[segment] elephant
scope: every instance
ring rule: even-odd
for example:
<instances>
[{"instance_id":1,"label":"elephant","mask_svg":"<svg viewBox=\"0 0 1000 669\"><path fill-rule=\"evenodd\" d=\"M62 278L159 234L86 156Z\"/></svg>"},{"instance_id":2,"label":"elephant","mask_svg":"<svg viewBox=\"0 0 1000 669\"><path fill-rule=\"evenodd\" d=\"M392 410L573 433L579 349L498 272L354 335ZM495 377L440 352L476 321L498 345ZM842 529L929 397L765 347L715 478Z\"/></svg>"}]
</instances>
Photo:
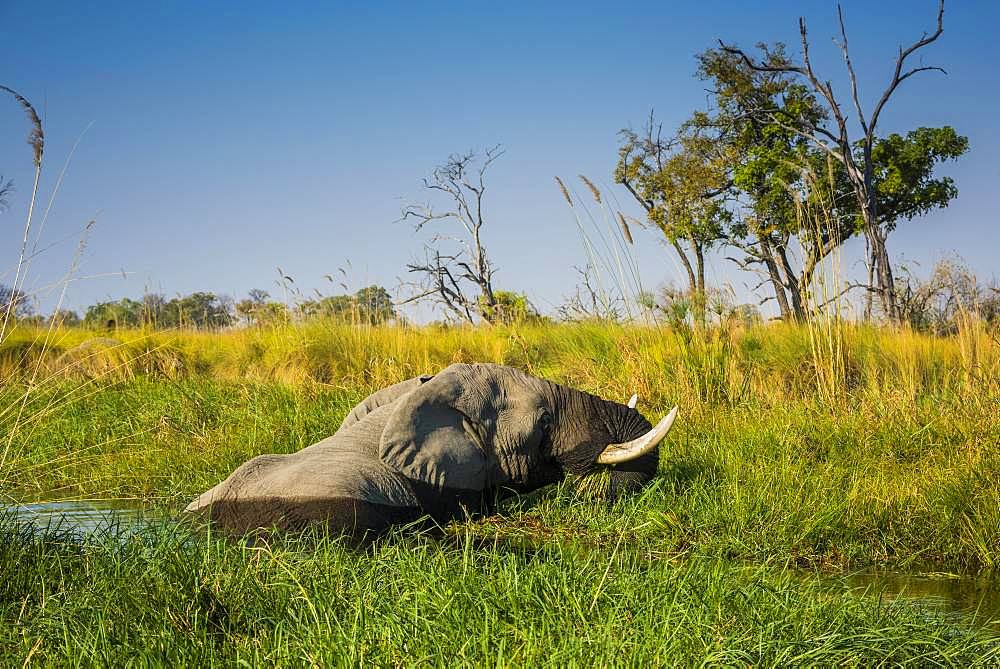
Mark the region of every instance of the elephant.
<instances>
[{"instance_id":1,"label":"elephant","mask_svg":"<svg viewBox=\"0 0 1000 669\"><path fill-rule=\"evenodd\" d=\"M413 378L377 391L353 408L333 435L290 455L260 455L239 466L229 477L194 500L185 510L206 517L226 534L242 535L261 529L297 530L314 524L357 538L381 535L394 526L428 519L439 525L455 519L493 513L497 501L511 495L527 493L572 475L580 477L607 469L609 476L608 493L612 496L641 488L655 476L659 458L658 446L676 418L676 407L654 427L635 408L636 396L624 405L499 364L453 364L437 374Z\"/></svg>"}]
</instances>

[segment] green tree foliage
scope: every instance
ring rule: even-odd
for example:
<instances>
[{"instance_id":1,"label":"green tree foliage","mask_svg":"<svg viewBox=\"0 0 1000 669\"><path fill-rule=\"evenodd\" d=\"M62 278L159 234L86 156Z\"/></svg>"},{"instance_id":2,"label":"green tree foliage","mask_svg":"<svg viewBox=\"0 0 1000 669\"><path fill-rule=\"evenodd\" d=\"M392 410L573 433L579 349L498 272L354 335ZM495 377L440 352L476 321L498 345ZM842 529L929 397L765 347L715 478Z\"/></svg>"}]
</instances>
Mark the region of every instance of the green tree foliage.
<instances>
[{"instance_id":1,"label":"green tree foliage","mask_svg":"<svg viewBox=\"0 0 1000 669\"><path fill-rule=\"evenodd\" d=\"M887 240L897 218L890 212L887 219L880 211L885 193L878 180L879 163L875 156L875 148L884 141L877 134L878 123L894 93L903 82L918 73L932 71L945 72L941 67L907 64L909 58L938 39L944 31L944 0L939 1L934 32L925 32L908 47L900 47L889 81L870 109L865 110L859 90L859 82L850 54L843 10L838 6L840 36L835 42L839 48L849 77L850 98L845 98L842 89L839 97L829 79L817 73L813 66L805 20L800 16L801 62L795 63L783 56L772 58L773 50L758 44L761 56L755 59L737 47L720 43L723 51L739 59L747 68L764 75L778 74L788 76L814 94L821 103L825 112L821 118L803 123L797 118L789 119L782 110L766 105L757 106L751 113L793 130L809 141L813 149L823 152L844 171L867 244L868 283L866 314L870 314L873 294L878 296L883 313L890 321L901 322L901 317ZM907 203L901 210L911 209Z\"/></svg>"},{"instance_id":2,"label":"green tree foliage","mask_svg":"<svg viewBox=\"0 0 1000 669\"><path fill-rule=\"evenodd\" d=\"M725 195L730 186L729 167L733 159L728 154L730 147L691 123L684 125L676 135L669 140L662 139L660 128L651 117L643 137L628 128L620 132L622 140L614 179L625 186L646 212L649 223L659 229L678 255L688 275L689 293L694 304L696 319L703 323L705 310L705 251L725 237L725 229L731 221L731 212L726 206Z\"/></svg>"},{"instance_id":3,"label":"green tree foliage","mask_svg":"<svg viewBox=\"0 0 1000 669\"><path fill-rule=\"evenodd\" d=\"M60 309L53 312L49 317L48 322L53 325L59 327L74 327L80 325L82 322L79 316L75 311L66 309Z\"/></svg>"},{"instance_id":4,"label":"green tree foliage","mask_svg":"<svg viewBox=\"0 0 1000 669\"><path fill-rule=\"evenodd\" d=\"M387 322L397 317L392 297L383 286L372 285L356 291L353 295L338 295L328 296L315 300L306 300L298 305L299 313L305 317L320 317L333 318L354 323L362 323L375 324Z\"/></svg>"},{"instance_id":5,"label":"green tree foliage","mask_svg":"<svg viewBox=\"0 0 1000 669\"><path fill-rule=\"evenodd\" d=\"M373 324L385 322L397 318L395 307L391 296L384 287L376 285L371 285L357 291L354 296L354 300L357 305L364 320Z\"/></svg>"},{"instance_id":6,"label":"green tree foliage","mask_svg":"<svg viewBox=\"0 0 1000 669\"><path fill-rule=\"evenodd\" d=\"M96 328L149 327L164 329L177 327L198 328L217 328L229 325L232 321L231 305L227 299L221 298L210 292L196 292L189 295L167 300L160 294L146 294L142 301L124 298L116 302L100 302L87 308L83 320L85 326Z\"/></svg>"},{"instance_id":7,"label":"green tree foliage","mask_svg":"<svg viewBox=\"0 0 1000 669\"><path fill-rule=\"evenodd\" d=\"M809 138L810 130L822 124L829 114L811 89L782 67L788 62L783 45L759 45L762 56L756 67L733 50L709 49L698 55L698 77L712 84L711 108L695 113L678 135L701 137L717 160L711 182L696 169L674 170L673 174L689 184L674 191L685 194L689 201L709 183L716 184L723 190L708 191L727 206L730 217L716 216L719 226L694 232L708 233L743 252L742 258L732 258L745 269L757 272L771 285L782 317L802 319L820 302L813 294L815 274L825 259L851 237L871 229L846 166ZM872 183L877 195L878 227L888 233L901 221L946 205L958 193L951 178L934 176L935 167L945 160L956 158L966 150L969 142L950 127L924 128L873 140L871 155ZM663 207L684 230L684 207ZM863 164L865 146L859 142L855 148L858 164ZM669 161L656 164L669 168Z\"/></svg>"},{"instance_id":8,"label":"green tree foliage","mask_svg":"<svg viewBox=\"0 0 1000 669\"><path fill-rule=\"evenodd\" d=\"M268 292L261 289L254 288L249 291L247 298L238 302L234 305L234 309L237 316L243 320L246 324L251 324L258 323L265 315L265 311L264 307L270 296Z\"/></svg>"},{"instance_id":9,"label":"green tree foliage","mask_svg":"<svg viewBox=\"0 0 1000 669\"><path fill-rule=\"evenodd\" d=\"M100 302L87 308L81 324L93 328L131 328L146 327L159 329L180 328L212 329L232 325L237 319L247 325L270 325L289 322L297 318L326 317L353 323L380 324L399 318L391 296L384 287L373 285L361 289L351 295L337 295L302 301L293 307L271 300L267 291L252 289L246 298L234 304L227 297L220 297L210 292L198 292L167 300L162 294L146 294L141 301L127 298L112 302ZM75 325L77 321L63 313L65 325Z\"/></svg>"},{"instance_id":10,"label":"green tree foliage","mask_svg":"<svg viewBox=\"0 0 1000 669\"><path fill-rule=\"evenodd\" d=\"M252 323L258 325L273 325L287 323L291 321L291 311L287 305L281 302L273 301L267 301L255 307L252 313Z\"/></svg>"},{"instance_id":11,"label":"green tree foliage","mask_svg":"<svg viewBox=\"0 0 1000 669\"><path fill-rule=\"evenodd\" d=\"M899 220L925 214L935 208L944 208L957 194L957 188L950 177L934 177L934 169L943 161L956 159L968 150L969 141L949 126L938 128L921 127L902 135L894 133L875 142L872 152L875 173L874 178L878 196L877 210L880 223L890 230L895 228Z\"/></svg>"},{"instance_id":12,"label":"green tree foliage","mask_svg":"<svg viewBox=\"0 0 1000 669\"><path fill-rule=\"evenodd\" d=\"M539 322L544 319L530 302L525 294L512 291L494 290L493 294L495 301L493 305L486 304L484 300L480 300L479 307L483 316L489 323L510 325L531 322Z\"/></svg>"},{"instance_id":13,"label":"green tree foliage","mask_svg":"<svg viewBox=\"0 0 1000 669\"><path fill-rule=\"evenodd\" d=\"M761 71L748 66L740 57L722 50L709 49L698 55L698 77L713 84L712 110L696 113L690 123L714 133L715 141L730 146L731 200L736 203L734 220L728 231L727 242L743 252L743 258L732 258L743 267L761 273L764 283L770 283L782 318L805 319L812 277L821 262L855 232L852 217L843 215L843 170L829 168L826 155L811 146L800 130L819 123L826 115L813 94L785 72ZM773 66L786 61L783 44L762 48L764 62ZM798 265L792 250L797 249L801 258ZM758 114L759 109L770 109L771 115Z\"/></svg>"},{"instance_id":14,"label":"green tree foliage","mask_svg":"<svg viewBox=\"0 0 1000 669\"><path fill-rule=\"evenodd\" d=\"M144 303L128 298L123 298L117 301L100 302L90 306L86 309L83 320L85 326L93 328L141 327L144 323Z\"/></svg>"},{"instance_id":15,"label":"green tree foliage","mask_svg":"<svg viewBox=\"0 0 1000 669\"><path fill-rule=\"evenodd\" d=\"M210 292L196 292L189 295L168 301L163 307L160 327L180 327L213 328L223 327L231 324L232 320L231 308L228 300L221 298Z\"/></svg>"}]
</instances>

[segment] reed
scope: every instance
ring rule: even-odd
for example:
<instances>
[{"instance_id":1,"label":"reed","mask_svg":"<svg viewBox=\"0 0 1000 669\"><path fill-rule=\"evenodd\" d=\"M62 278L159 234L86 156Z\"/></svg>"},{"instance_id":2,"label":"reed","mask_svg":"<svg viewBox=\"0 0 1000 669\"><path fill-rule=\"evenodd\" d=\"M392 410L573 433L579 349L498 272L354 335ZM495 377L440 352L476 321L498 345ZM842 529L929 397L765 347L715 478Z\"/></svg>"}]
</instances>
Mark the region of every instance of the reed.
<instances>
[{"instance_id":1,"label":"reed","mask_svg":"<svg viewBox=\"0 0 1000 669\"><path fill-rule=\"evenodd\" d=\"M951 338L838 323L847 374L834 395L821 392L828 380L816 369L816 336L806 325L734 326L696 330L596 322L481 328L362 326L320 321L220 332L123 330L102 334L59 327L44 348L37 331L17 326L0 348L0 408L26 399L22 414L0 410L0 433L12 434L10 454L0 472L0 488L10 501L85 498L135 500L170 515L254 454L294 452L330 434L354 404L374 388L455 362L486 361L508 364L621 401L636 391L647 416L679 403L682 416L662 448L659 475L643 493L609 503L593 498L601 492L562 485L505 503L496 517L451 524L435 536L400 533L359 552L328 536L274 537L262 543L228 542L169 523L124 543L110 537L81 546L56 535L32 538L7 519L0 523L0 654L28 663L273 664L427 664L446 658L450 665L567 663L817 665L930 662L988 666L1000 660L1000 645L989 631L932 608L840 587L829 575L874 568L996 573L1000 542L1000 413L988 392L1000 374L997 334L972 320ZM35 368L46 370L24 395Z\"/></svg>"}]
</instances>

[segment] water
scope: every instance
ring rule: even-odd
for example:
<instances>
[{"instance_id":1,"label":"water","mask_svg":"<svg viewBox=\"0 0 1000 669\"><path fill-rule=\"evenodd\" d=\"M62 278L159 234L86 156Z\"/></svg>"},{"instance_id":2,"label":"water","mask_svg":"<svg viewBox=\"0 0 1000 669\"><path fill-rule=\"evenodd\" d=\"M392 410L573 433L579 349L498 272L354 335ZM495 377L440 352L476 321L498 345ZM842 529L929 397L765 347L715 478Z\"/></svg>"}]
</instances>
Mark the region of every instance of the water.
<instances>
[{"instance_id":1,"label":"water","mask_svg":"<svg viewBox=\"0 0 1000 669\"><path fill-rule=\"evenodd\" d=\"M843 584L857 593L872 596L882 596L888 599L904 599L917 604L959 615L967 621L971 620L974 624L1000 632L1000 581L997 577L973 576L931 571L897 572L883 572L871 571L836 577L830 580Z\"/></svg>"},{"instance_id":2,"label":"water","mask_svg":"<svg viewBox=\"0 0 1000 669\"><path fill-rule=\"evenodd\" d=\"M35 503L10 506L0 506L0 516L12 515L19 525L32 528L38 532L49 532L80 541L90 537L111 535L125 537L136 535L156 524L157 515L139 507L121 503L99 502L85 500Z\"/></svg>"},{"instance_id":3,"label":"water","mask_svg":"<svg viewBox=\"0 0 1000 669\"><path fill-rule=\"evenodd\" d=\"M1000 579L930 571L896 572L872 571L820 578L822 584L833 589L848 588L858 595L904 600L938 611L951 612L965 621L1000 633ZM53 531L78 542L94 536L105 537L109 535L124 538L134 536L162 524L164 515L130 504L87 501L62 501L0 507L0 516L13 514L20 525L32 527L38 532ZM483 541L483 550L495 549L494 541Z\"/></svg>"}]
</instances>

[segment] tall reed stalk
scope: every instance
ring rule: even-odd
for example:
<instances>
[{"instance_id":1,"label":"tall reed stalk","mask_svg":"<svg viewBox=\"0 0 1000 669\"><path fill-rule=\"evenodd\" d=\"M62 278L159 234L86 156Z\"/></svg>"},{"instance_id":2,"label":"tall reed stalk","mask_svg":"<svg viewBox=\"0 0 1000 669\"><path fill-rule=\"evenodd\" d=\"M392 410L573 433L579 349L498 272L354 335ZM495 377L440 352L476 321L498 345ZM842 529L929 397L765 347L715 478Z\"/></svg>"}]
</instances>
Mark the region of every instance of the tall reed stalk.
<instances>
[{"instance_id":1,"label":"tall reed stalk","mask_svg":"<svg viewBox=\"0 0 1000 669\"><path fill-rule=\"evenodd\" d=\"M33 149L34 173L32 190L28 205L21 246L16 265L15 275L11 291L10 299L4 311L3 321L0 325L0 342L5 341L12 316L17 303L23 281L22 271L24 267L26 254L38 192L42 168L44 148L44 133L41 121L33 105L24 97L14 90L4 85L0 85L0 90L11 95L26 112L31 126L29 131L28 142Z\"/></svg>"},{"instance_id":2,"label":"tall reed stalk","mask_svg":"<svg viewBox=\"0 0 1000 669\"><path fill-rule=\"evenodd\" d=\"M841 256L839 243L827 257L821 260L809 286L805 286L803 297L806 307L809 338L818 393L823 400L832 403L842 401L846 393L847 370L846 350L844 344L844 330L846 326L842 319ZM798 229L808 231L813 244L822 244L825 239L832 238L838 229L834 204L826 195L835 193L834 168L831 158L827 157L827 173L818 176L810 167L803 168L807 193L793 192ZM825 184L820 183L821 179L826 180Z\"/></svg>"},{"instance_id":3,"label":"tall reed stalk","mask_svg":"<svg viewBox=\"0 0 1000 669\"><path fill-rule=\"evenodd\" d=\"M612 213L601 190L585 175L578 176L591 194L600 212L600 221L581 199L578 207L562 179L554 177L572 212L588 258L588 266L593 268L598 286L598 296L605 313L601 316L613 319L615 303L620 299L629 320L635 320L638 297L642 292L642 284L635 255L635 246L628 224L620 211ZM589 227L584 225L584 216L589 223Z\"/></svg>"}]
</instances>

